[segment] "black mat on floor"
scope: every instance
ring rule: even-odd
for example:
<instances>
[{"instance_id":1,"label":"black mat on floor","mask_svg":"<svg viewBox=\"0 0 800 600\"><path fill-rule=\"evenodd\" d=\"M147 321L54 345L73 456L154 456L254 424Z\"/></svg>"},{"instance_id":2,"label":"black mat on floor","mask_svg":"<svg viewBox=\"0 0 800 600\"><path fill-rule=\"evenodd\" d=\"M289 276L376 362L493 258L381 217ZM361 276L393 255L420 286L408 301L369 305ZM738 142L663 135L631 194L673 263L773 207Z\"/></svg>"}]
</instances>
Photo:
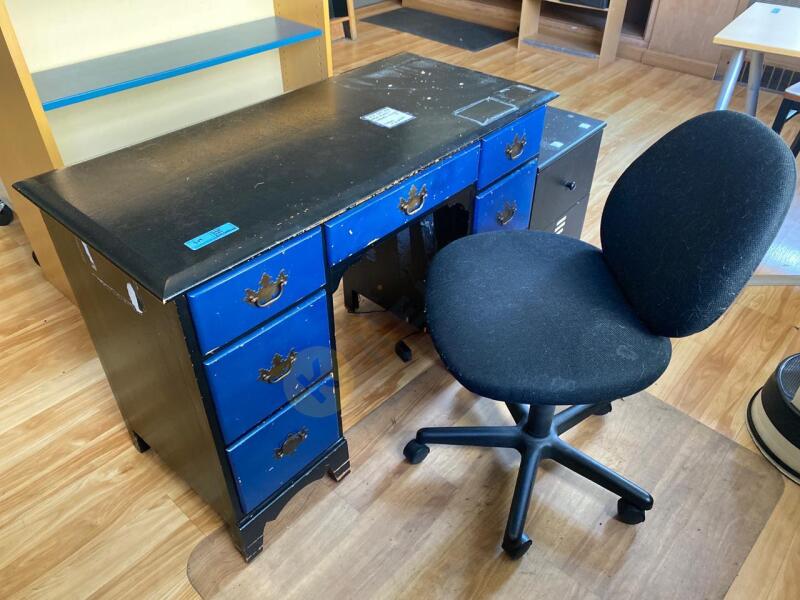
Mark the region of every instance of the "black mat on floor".
<instances>
[{"instance_id":1,"label":"black mat on floor","mask_svg":"<svg viewBox=\"0 0 800 600\"><path fill-rule=\"evenodd\" d=\"M515 33L452 18L428 12L405 8L395 10L378 14L364 18L361 20L374 24L408 33L473 52L482 50L516 37Z\"/></svg>"}]
</instances>

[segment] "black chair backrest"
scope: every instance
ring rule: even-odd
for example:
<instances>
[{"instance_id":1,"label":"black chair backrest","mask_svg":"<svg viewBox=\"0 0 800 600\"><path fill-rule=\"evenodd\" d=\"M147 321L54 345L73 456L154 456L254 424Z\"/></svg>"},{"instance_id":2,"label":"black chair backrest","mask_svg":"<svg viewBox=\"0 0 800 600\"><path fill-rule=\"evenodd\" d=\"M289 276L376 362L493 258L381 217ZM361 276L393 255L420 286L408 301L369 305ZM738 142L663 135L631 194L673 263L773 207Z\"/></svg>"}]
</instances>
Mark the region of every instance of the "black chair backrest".
<instances>
[{"instance_id":1,"label":"black chair backrest","mask_svg":"<svg viewBox=\"0 0 800 600\"><path fill-rule=\"evenodd\" d=\"M643 322L656 334L671 337L691 335L708 327L724 313L750 278L776 236L793 199L796 174L795 161L788 147L775 133L755 119L741 113L719 111L702 114L678 126L653 145L624 172L611 191L602 216L601 237L604 256L626 296Z\"/></svg>"}]
</instances>

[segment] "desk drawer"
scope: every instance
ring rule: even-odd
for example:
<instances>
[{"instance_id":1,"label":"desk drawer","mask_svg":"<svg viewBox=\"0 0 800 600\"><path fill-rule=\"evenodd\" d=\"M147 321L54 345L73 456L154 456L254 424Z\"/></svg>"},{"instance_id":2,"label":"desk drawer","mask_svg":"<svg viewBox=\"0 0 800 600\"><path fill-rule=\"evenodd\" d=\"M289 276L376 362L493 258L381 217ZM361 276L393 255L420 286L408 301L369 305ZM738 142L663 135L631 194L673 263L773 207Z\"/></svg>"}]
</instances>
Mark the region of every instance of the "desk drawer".
<instances>
[{"instance_id":1,"label":"desk drawer","mask_svg":"<svg viewBox=\"0 0 800 600\"><path fill-rule=\"evenodd\" d=\"M479 172L477 185L480 190L519 166L538 155L543 131L546 106L525 115L499 131L491 134L482 140Z\"/></svg>"},{"instance_id":2,"label":"desk drawer","mask_svg":"<svg viewBox=\"0 0 800 600\"><path fill-rule=\"evenodd\" d=\"M321 287L325 280L325 274L321 231L316 229L246 263L190 291L187 296L198 340L203 353L207 353L238 337Z\"/></svg>"},{"instance_id":3,"label":"desk drawer","mask_svg":"<svg viewBox=\"0 0 800 600\"><path fill-rule=\"evenodd\" d=\"M204 363L207 378L225 443L230 443L279 408L332 369L332 365L328 307L325 293L321 292L289 312L208 359Z\"/></svg>"},{"instance_id":4,"label":"desk drawer","mask_svg":"<svg viewBox=\"0 0 800 600\"><path fill-rule=\"evenodd\" d=\"M474 183L477 177L479 146L475 145L454 155L380 194L374 198L332 220L325 225L329 264L334 265L357 253L392 232L434 208L458 192ZM421 205L414 206L421 201Z\"/></svg>"},{"instance_id":5,"label":"desk drawer","mask_svg":"<svg viewBox=\"0 0 800 600\"><path fill-rule=\"evenodd\" d=\"M565 214L576 202L589 195L598 155L601 136L598 135L574 148L539 172L531 219L531 223L539 228L545 228Z\"/></svg>"},{"instance_id":6,"label":"desk drawer","mask_svg":"<svg viewBox=\"0 0 800 600\"><path fill-rule=\"evenodd\" d=\"M500 230L525 229L529 227L537 170L536 161L532 161L525 166L504 178L476 196L473 224L473 233Z\"/></svg>"},{"instance_id":7,"label":"desk drawer","mask_svg":"<svg viewBox=\"0 0 800 600\"><path fill-rule=\"evenodd\" d=\"M553 222L545 225L541 224L532 224L530 229L540 231L546 231L575 238L580 239L590 198L586 197L569 208Z\"/></svg>"},{"instance_id":8,"label":"desk drawer","mask_svg":"<svg viewBox=\"0 0 800 600\"><path fill-rule=\"evenodd\" d=\"M319 456L341 437L332 377L329 376L293 403L288 405L266 422L254 430L227 451L243 510L248 513L256 508Z\"/></svg>"}]
</instances>

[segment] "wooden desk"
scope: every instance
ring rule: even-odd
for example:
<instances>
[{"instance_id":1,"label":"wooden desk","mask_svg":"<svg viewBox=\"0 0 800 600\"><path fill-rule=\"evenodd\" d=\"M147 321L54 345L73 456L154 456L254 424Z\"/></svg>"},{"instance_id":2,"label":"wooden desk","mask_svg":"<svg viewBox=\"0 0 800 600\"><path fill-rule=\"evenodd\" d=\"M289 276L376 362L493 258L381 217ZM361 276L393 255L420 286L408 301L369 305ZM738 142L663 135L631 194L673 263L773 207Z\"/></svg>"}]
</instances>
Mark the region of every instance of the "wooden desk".
<instances>
[{"instance_id":1,"label":"wooden desk","mask_svg":"<svg viewBox=\"0 0 800 600\"><path fill-rule=\"evenodd\" d=\"M526 229L529 224L546 105L556 94L409 54L401 54L244 109L102 157L18 183L15 188L45 213L45 220L136 448L153 450L221 514L245 559L253 558L262 548L264 527L302 487L328 473L337 481L349 472L349 456L342 428L333 295L348 268L369 255L379 242L424 219L450 221L443 229L455 237L498 227ZM451 200L458 197L463 207L450 219Z\"/></svg>"},{"instance_id":2,"label":"wooden desk","mask_svg":"<svg viewBox=\"0 0 800 600\"><path fill-rule=\"evenodd\" d=\"M763 57L765 53L793 57L800 57L800 8L775 5L757 2L742 13L714 37L714 43L736 49L723 80L715 108L721 111L728 107L735 85L744 62L745 52L750 51L750 64L746 108L748 114L755 116L763 68Z\"/></svg>"}]
</instances>

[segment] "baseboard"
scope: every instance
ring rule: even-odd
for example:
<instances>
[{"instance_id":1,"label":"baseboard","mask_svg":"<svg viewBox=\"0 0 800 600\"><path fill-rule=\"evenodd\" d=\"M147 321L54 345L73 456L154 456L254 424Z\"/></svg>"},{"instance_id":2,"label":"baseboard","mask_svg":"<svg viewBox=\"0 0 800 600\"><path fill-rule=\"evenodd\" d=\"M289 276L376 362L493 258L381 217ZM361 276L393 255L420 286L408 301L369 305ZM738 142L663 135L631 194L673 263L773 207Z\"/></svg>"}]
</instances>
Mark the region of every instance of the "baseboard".
<instances>
[{"instance_id":1,"label":"baseboard","mask_svg":"<svg viewBox=\"0 0 800 600\"><path fill-rule=\"evenodd\" d=\"M709 79L713 78L717 67L716 63L712 63L683 57L676 55L668 54L648 49L643 52L641 62L648 65L688 73Z\"/></svg>"}]
</instances>

